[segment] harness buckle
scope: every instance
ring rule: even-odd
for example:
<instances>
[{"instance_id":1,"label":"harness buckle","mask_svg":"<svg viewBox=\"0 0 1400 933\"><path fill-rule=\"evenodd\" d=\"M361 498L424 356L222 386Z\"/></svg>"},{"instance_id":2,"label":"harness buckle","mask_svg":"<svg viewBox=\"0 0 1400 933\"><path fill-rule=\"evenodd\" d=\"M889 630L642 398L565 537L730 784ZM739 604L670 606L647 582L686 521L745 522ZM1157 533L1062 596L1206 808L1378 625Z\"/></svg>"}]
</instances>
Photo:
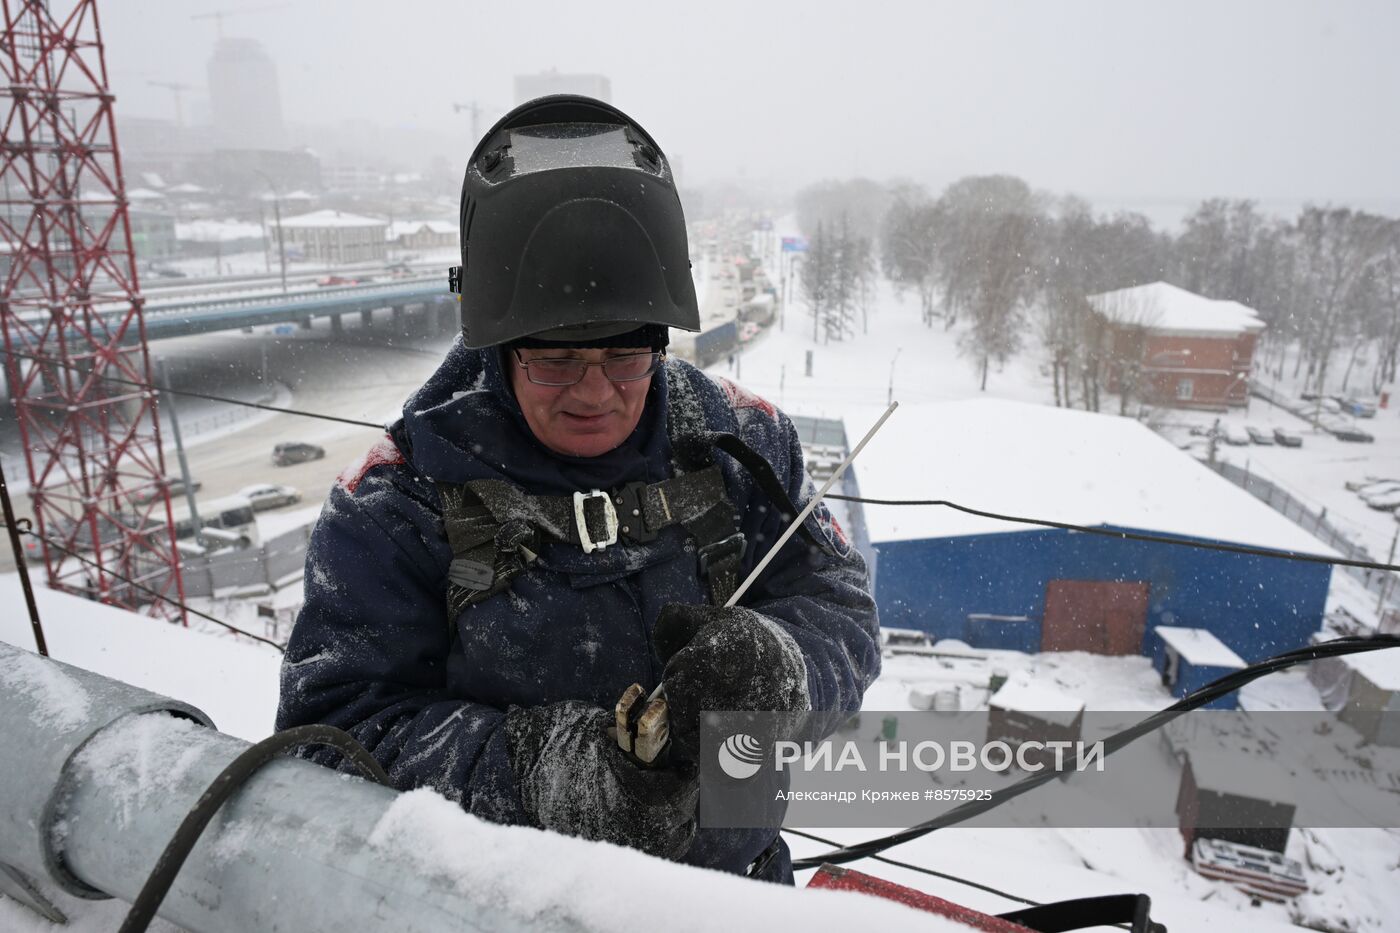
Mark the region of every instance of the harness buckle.
<instances>
[{"instance_id":1,"label":"harness buckle","mask_svg":"<svg viewBox=\"0 0 1400 933\"><path fill-rule=\"evenodd\" d=\"M617 512L608 493L595 489L586 493L579 491L573 492L575 524L581 547L585 554L616 544L619 524ZM585 506L588 500L597 498L603 504L604 537L600 539L593 539L589 530Z\"/></svg>"},{"instance_id":2,"label":"harness buckle","mask_svg":"<svg viewBox=\"0 0 1400 933\"><path fill-rule=\"evenodd\" d=\"M623 536L636 543L650 542L657 537L657 532L649 529L647 525L645 511L646 493L647 485L639 480L627 484L615 491L616 504L621 514Z\"/></svg>"},{"instance_id":3,"label":"harness buckle","mask_svg":"<svg viewBox=\"0 0 1400 933\"><path fill-rule=\"evenodd\" d=\"M708 578L713 571L726 572L736 569L745 549L745 537L742 532L737 532L719 541L700 547L697 553L700 573Z\"/></svg>"}]
</instances>

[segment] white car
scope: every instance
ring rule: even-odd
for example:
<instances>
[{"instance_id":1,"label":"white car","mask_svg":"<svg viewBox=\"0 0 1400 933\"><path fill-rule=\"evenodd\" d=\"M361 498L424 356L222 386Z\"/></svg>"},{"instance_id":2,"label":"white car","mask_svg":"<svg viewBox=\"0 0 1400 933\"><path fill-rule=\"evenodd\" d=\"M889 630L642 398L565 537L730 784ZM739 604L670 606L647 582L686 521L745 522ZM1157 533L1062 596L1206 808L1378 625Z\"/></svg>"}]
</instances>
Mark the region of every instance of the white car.
<instances>
[{"instance_id":1,"label":"white car","mask_svg":"<svg viewBox=\"0 0 1400 933\"><path fill-rule=\"evenodd\" d=\"M1400 485L1400 479L1387 478L1368 475L1359 480L1346 481L1344 485L1347 490L1360 492L1368 487L1382 483Z\"/></svg>"},{"instance_id":2,"label":"white car","mask_svg":"<svg viewBox=\"0 0 1400 933\"><path fill-rule=\"evenodd\" d=\"M1363 499L1370 508L1382 511L1392 511L1400 506L1400 489L1393 489L1389 491L1363 496Z\"/></svg>"},{"instance_id":3,"label":"white car","mask_svg":"<svg viewBox=\"0 0 1400 933\"><path fill-rule=\"evenodd\" d=\"M1389 493L1400 490L1400 481L1388 480L1381 480L1359 486L1354 490L1361 498L1366 499L1370 497Z\"/></svg>"},{"instance_id":4,"label":"white car","mask_svg":"<svg viewBox=\"0 0 1400 933\"><path fill-rule=\"evenodd\" d=\"M1238 446L1248 446L1251 442L1250 435L1241 427L1233 425L1223 425L1221 431L1223 440L1228 444Z\"/></svg>"},{"instance_id":5,"label":"white car","mask_svg":"<svg viewBox=\"0 0 1400 933\"><path fill-rule=\"evenodd\" d=\"M296 488L282 484L257 484L242 488L238 494L248 499L255 511L263 511L287 506L301 501L302 495Z\"/></svg>"}]
</instances>

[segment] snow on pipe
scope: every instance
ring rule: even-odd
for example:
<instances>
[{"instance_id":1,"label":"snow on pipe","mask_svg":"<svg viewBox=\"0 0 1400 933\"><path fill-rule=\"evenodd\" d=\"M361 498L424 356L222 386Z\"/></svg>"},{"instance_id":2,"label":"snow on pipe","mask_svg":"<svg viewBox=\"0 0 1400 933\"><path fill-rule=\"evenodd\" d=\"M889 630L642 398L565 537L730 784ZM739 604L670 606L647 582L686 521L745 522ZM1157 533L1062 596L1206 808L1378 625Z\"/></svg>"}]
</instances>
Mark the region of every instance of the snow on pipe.
<instances>
[{"instance_id":1,"label":"snow on pipe","mask_svg":"<svg viewBox=\"0 0 1400 933\"><path fill-rule=\"evenodd\" d=\"M162 904L158 915L196 933L232 933L255 929L439 931L546 929L564 931L616 930L633 926L639 917L666 917L673 931L785 927L968 930L898 905L847 893L803 891L669 863L632 851L529 829L488 824L428 790L405 794L301 760L284 758L264 766L225 804L196 845ZM0 744L8 757L0 788L0 882L6 866L84 897L134 899L180 823L216 775L249 745L217 732L194 707L0 643Z\"/></svg>"}]
</instances>

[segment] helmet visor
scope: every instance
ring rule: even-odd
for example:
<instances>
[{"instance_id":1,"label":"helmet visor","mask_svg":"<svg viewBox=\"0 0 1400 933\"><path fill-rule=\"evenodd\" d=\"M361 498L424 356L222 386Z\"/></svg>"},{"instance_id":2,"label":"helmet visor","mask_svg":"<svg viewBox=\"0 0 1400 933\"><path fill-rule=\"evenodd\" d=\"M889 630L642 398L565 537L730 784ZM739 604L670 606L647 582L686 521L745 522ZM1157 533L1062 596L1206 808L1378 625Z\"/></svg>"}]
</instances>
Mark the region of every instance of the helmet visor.
<instances>
[{"instance_id":1,"label":"helmet visor","mask_svg":"<svg viewBox=\"0 0 1400 933\"><path fill-rule=\"evenodd\" d=\"M584 166L593 167L638 168L634 155L635 148L629 141L624 127L604 124L550 124L525 127L509 130L509 152L514 162L512 174L519 175Z\"/></svg>"}]
</instances>

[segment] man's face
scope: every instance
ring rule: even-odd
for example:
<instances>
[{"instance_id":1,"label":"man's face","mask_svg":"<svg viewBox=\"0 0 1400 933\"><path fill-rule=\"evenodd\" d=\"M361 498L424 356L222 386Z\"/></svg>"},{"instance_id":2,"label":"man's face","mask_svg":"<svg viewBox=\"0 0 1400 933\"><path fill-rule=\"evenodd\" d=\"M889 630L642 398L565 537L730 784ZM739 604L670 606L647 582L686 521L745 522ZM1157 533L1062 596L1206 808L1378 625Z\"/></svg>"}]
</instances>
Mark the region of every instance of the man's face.
<instances>
[{"instance_id":1,"label":"man's face","mask_svg":"<svg viewBox=\"0 0 1400 933\"><path fill-rule=\"evenodd\" d=\"M561 454L583 457L598 456L619 446L635 429L641 417L652 376L632 381L613 382L605 375L602 366L590 366L582 380L572 385L560 386L539 385L529 380L523 361L572 358L598 364L612 357L650 353L650 347L634 348L546 349L521 349L506 352L505 359L511 374L511 385L529 427L536 438L549 449Z\"/></svg>"}]
</instances>

